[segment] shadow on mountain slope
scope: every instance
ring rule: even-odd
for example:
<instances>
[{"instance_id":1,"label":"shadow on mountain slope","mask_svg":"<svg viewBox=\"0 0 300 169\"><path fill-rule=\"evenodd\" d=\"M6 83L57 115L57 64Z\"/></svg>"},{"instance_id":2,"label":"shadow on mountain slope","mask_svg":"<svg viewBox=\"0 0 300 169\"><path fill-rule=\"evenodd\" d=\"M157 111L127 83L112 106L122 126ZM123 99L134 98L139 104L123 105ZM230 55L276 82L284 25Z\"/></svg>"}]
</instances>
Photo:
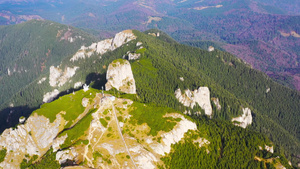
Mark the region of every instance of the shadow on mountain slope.
<instances>
[{"instance_id":1,"label":"shadow on mountain slope","mask_svg":"<svg viewBox=\"0 0 300 169\"><path fill-rule=\"evenodd\" d=\"M31 114L31 113L37 109L43 104L41 100L41 103L36 107L22 106L12 107L8 107L1 110L0 111L0 134L6 129L8 128L15 127L19 124L19 118L23 116L27 119ZM103 90L107 81L106 78L106 73L101 74L95 73L91 73L86 76L85 83L86 84L93 88L101 90L103 86ZM82 89L82 87L78 88L79 89L70 88L66 90L59 93L53 100L53 101L64 95L72 93L73 91L75 92Z\"/></svg>"},{"instance_id":2,"label":"shadow on mountain slope","mask_svg":"<svg viewBox=\"0 0 300 169\"><path fill-rule=\"evenodd\" d=\"M1 133L6 129L11 127L15 127L18 123L19 125L19 118L22 116L26 118L26 119L30 116L31 112L32 112L37 109L37 107L31 108L27 106L20 106L16 107L9 107L4 109L0 111L0 133Z\"/></svg>"}]
</instances>

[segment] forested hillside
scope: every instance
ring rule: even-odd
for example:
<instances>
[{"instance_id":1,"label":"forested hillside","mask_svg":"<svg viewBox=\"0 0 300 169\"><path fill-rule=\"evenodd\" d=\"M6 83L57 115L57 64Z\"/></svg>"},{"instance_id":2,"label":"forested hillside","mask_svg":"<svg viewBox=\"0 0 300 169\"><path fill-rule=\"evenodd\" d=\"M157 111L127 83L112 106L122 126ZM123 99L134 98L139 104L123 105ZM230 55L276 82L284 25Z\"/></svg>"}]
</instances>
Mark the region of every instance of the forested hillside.
<instances>
[{"instance_id":1,"label":"forested hillside","mask_svg":"<svg viewBox=\"0 0 300 169\"><path fill-rule=\"evenodd\" d=\"M216 120L221 120L230 121L235 117L241 116L245 107L251 109L253 119L253 123L246 129L258 132L269 137L274 144L276 152L284 155L295 165L300 162L298 157L300 150L299 122L300 98L299 93L276 83L263 73L253 69L242 61L229 53L217 50L211 52L194 47L179 44L164 33L156 30L151 30L144 33L137 31L133 31L136 38L119 47L111 51L101 54L93 53L88 57L84 57L74 61L72 59L76 52L71 53L59 62L59 68L63 70L78 67L75 74L71 77L67 83L61 86L51 86L48 81L38 84L43 77L49 78L50 74L45 74L34 79L31 84L20 88L20 92L15 93L10 101L6 102L7 107L11 102L17 106L28 105L28 109L35 109L42 104L45 93L58 90L61 96L79 89L73 86L78 82L85 83L100 90L106 82L105 76L107 69L109 63L118 58L129 58L129 55L139 55L139 59L130 61L137 89L137 97L130 96L133 100L143 103L163 107L169 107L177 111L194 113L201 112L201 117L193 116L192 117L201 121L204 111L200 106L196 106L192 109L182 105L175 96L175 92L178 88L182 91L187 89L194 90L200 87L208 87L210 93L212 109L212 118ZM11 115L11 117L14 122L7 126L6 123L7 118L3 118L2 130L13 125L18 123L18 117L23 116L29 117L31 110L22 109ZM228 165L221 162L214 165L226 167ZM1 115L9 116L9 111L13 109L8 107L8 112L1 111L8 114ZM170 159L165 158L166 162L171 165ZM218 99L220 107L213 101ZM118 96L119 92L115 90L114 94ZM228 135L225 135L223 141L227 139ZM170 156L177 157L176 153ZM253 164L253 166L258 166L261 164ZM233 126L228 124L230 129ZM215 142L215 144L220 144L220 142Z\"/></svg>"},{"instance_id":2,"label":"forested hillside","mask_svg":"<svg viewBox=\"0 0 300 169\"><path fill-rule=\"evenodd\" d=\"M1 1L0 12L0 25L15 24L33 19L47 19L85 29L98 37L105 38L113 36L117 32L128 29L136 29L142 31L153 28L157 28L167 33L179 42L204 40L207 41L215 41L219 43L223 43L223 49L231 53L244 60L255 68L267 73L271 78L285 85L294 89L300 90L299 54L300 34L299 26L300 20L299 14L300 2L296 0L291 0L282 2L279 0L274 1L266 0L262 1L254 0L222 0L206 1L190 0L186 1L178 0L127 0L105 1L96 1L88 0L84 1L76 0L54 1L41 0L37 1L15 0L9 1Z\"/></svg>"},{"instance_id":3,"label":"forested hillside","mask_svg":"<svg viewBox=\"0 0 300 169\"><path fill-rule=\"evenodd\" d=\"M254 116L254 124L250 127L267 135L277 144L283 146L290 158L294 158L295 162L299 160L294 154L298 154L300 146L299 141L300 137L299 132L299 123L300 97L299 93L276 83L269 78L265 74L253 69L241 60L228 53L216 50L217 51L211 52L178 44L172 44L160 41L155 38L143 38L147 40L144 47L146 48L144 55L145 60L142 59L138 62L133 63L133 70L135 70L135 66L139 67L144 72L134 72L135 78L144 80L136 81L139 96L143 99L148 102L154 102L160 105L167 105L181 110L172 94L178 87L184 89L188 88L193 90L199 86L209 86L212 97L218 97L224 110L214 112L214 117L228 120L239 114L239 107L249 105L253 108ZM180 81L178 77L184 77L184 82ZM141 34L138 37L146 36Z\"/></svg>"},{"instance_id":4,"label":"forested hillside","mask_svg":"<svg viewBox=\"0 0 300 169\"><path fill-rule=\"evenodd\" d=\"M8 142L7 145L3 145L4 136L0 135L1 153L0 166L15 168L40 168L81 167L100 168L104 167L113 168L119 166L125 167L152 168L269 168L292 168L285 157L279 152L277 147L273 150L274 145L267 137L253 131L235 126L230 122L222 120L210 119L204 116L193 116L189 117L169 107L160 107L152 103L148 104L130 100L137 95L122 94L117 91L103 91L90 88L88 91L81 90L61 97L53 102L44 104L30 116L25 124L18 125L12 132L19 131L25 128L29 130L23 135L5 135L14 141L14 136L26 142ZM29 137L33 139L37 145L46 146L46 148L37 147L37 151L32 153L23 149L13 149L13 145L30 143L31 139L25 139ZM38 140L47 135L48 140ZM81 104L82 100L87 100L86 104ZM116 124L122 124L121 130ZM189 131L183 128L190 126Z\"/></svg>"},{"instance_id":5,"label":"forested hillside","mask_svg":"<svg viewBox=\"0 0 300 169\"><path fill-rule=\"evenodd\" d=\"M6 121L15 120L15 117L9 117L8 114L16 116L17 112L27 111L31 111L32 108L41 104L42 97L34 94L41 90L44 92L49 89L47 86L39 87L39 90L31 88L39 83L37 79L48 74L50 66L54 65L55 66L59 65L64 58L72 55L83 45L89 45L95 38L80 30L53 22L49 21L41 21L35 20L16 25L4 26L0 26L0 35L1 39L0 44L0 57L1 61L0 66L0 81L1 85L0 92L0 100L1 120L3 120L1 130ZM13 101L12 97L22 97L26 95L31 98L25 102Z\"/></svg>"}]
</instances>

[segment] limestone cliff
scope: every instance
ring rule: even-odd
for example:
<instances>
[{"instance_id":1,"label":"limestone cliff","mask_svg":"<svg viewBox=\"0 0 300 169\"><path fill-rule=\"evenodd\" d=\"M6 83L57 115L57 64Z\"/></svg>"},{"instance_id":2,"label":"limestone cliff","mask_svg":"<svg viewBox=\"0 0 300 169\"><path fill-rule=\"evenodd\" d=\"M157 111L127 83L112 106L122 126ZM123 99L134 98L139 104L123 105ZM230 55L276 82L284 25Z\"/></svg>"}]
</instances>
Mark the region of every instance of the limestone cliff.
<instances>
[{"instance_id":1,"label":"limestone cliff","mask_svg":"<svg viewBox=\"0 0 300 169\"><path fill-rule=\"evenodd\" d=\"M175 92L175 97L179 100L180 104L181 102L184 106L194 108L195 105L196 107L196 103L204 110L206 115L211 116L212 116L212 108L210 100L210 92L208 88L209 87L199 87L198 90L191 91L188 89L184 91L184 93L181 92L181 89L177 89Z\"/></svg>"},{"instance_id":2,"label":"limestone cliff","mask_svg":"<svg viewBox=\"0 0 300 169\"><path fill-rule=\"evenodd\" d=\"M72 100L76 98L81 99L76 103L84 106L84 112L80 113L77 118L75 117L66 121L67 112L61 112L56 115L56 119L52 122L47 118L36 113L29 117L24 125L20 125L15 129L7 129L0 137L0 149L7 149L7 154L3 162L0 163L0 167L7 168L19 168L24 158L28 160L35 155L41 157L52 147L55 154L55 160L62 164L66 163L68 160L78 164L84 161L84 167L97 168L113 168L117 167L126 168L156 168L157 163L162 163L161 158L171 152L172 145L184 140L187 133L194 131L198 131L196 123L187 119L183 114L168 112L159 119L174 126L167 131L159 130L155 135L149 134L151 128L147 121L142 124L137 124L133 123L134 119L139 117L135 117L131 112L140 106L144 107L146 104L136 103L128 99L116 98L108 94L95 93L92 91L88 93L80 91L82 93L71 94L61 99L69 98ZM205 138L205 144L210 144ZM82 128L82 124L87 127ZM77 134L82 132L82 136ZM56 101L53 105L60 102ZM92 98L86 98L91 96L92 94ZM64 130L67 125L67 130ZM194 141L199 144L197 140Z\"/></svg>"},{"instance_id":3,"label":"limestone cliff","mask_svg":"<svg viewBox=\"0 0 300 169\"><path fill-rule=\"evenodd\" d=\"M43 102L45 103L49 103L49 102L53 101L53 99L57 97L59 93L60 92L56 89L55 89L51 92L47 92L43 97Z\"/></svg>"},{"instance_id":4,"label":"limestone cliff","mask_svg":"<svg viewBox=\"0 0 300 169\"><path fill-rule=\"evenodd\" d=\"M7 153L6 157L2 163L0 163L0 167L7 168L18 168L23 159L27 156L31 156L36 155L40 156L47 152L51 146L53 141L59 132L63 129L65 122L61 115L62 114L57 114L55 121L51 123L48 118L34 114L29 118L24 125L20 125L15 129L10 128L4 131L0 137L0 146L7 149Z\"/></svg>"},{"instance_id":5,"label":"limestone cliff","mask_svg":"<svg viewBox=\"0 0 300 169\"><path fill-rule=\"evenodd\" d=\"M109 89L115 88L120 91L131 94L136 94L136 90L135 79L134 79L130 64L127 60L122 59L118 59L118 60L113 61L108 67L106 78L107 78L107 82L105 86L106 88L106 90L111 90Z\"/></svg>"},{"instance_id":6,"label":"limestone cliff","mask_svg":"<svg viewBox=\"0 0 300 169\"><path fill-rule=\"evenodd\" d=\"M151 129L147 122L140 125L134 125L130 122L133 118L131 112L135 106L133 101L126 99L116 98L113 96L105 94L97 94L97 105L98 109L92 115L92 121L90 122L90 126L86 131L86 136L80 137L83 139L87 139L88 143L85 145L75 145L59 153L57 153L56 158L62 163L67 160L76 161L86 161L86 167L95 168L111 168L115 167L128 168L156 168L156 164L160 162L160 158L171 152L171 145L176 143L184 139L185 135L188 131L197 131L197 127L195 123L187 119L183 115L176 113L168 113L162 118L171 119L178 119L179 122L174 126L172 130L167 132L161 131L154 136L147 134ZM61 135L62 141L65 135ZM159 142L156 138L161 138Z\"/></svg>"},{"instance_id":7,"label":"limestone cliff","mask_svg":"<svg viewBox=\"0 0 300 169\"><path fill-rule=\"evenodd\" d=\"M116 34L114 38L102 40L102 41L95 43L94 43L87 47L83 46L79 49L75 55L69 60L72 61L76 61L79 59L83 59L90 56L95 53L102 55L108 51L112 51L121 46L131 41L132 40L136 39L136 37L132 32L131 30L126 30Z\"/></svg>"},{"instance_id":8,"label":"limestone cliff","mask_svg":"<svg viewBox=\"0 0 300 169\"><path fill-rule=\"evenodd\" d=\"M55 87L59 87L64 85L69 79L75 75L77 69L79 69L79 67L72 67L74 68L67 67L63 70L58 67L52 66L50 67L49 82L50 86Z\"/></svg>"},{"instance_id":9,"label":"limestone cliff","mask_svg":"<svg viewBox=\"0 0 300 169\"><path fill-rule=\"evenodd\" d=\"M252 117L251 110L248 108L243 108L242 111L243 109L243 114L239 117L233 118L232 121L235 125L245 128L249 125L253 124L252 123Z\"/></svg>"},{"instance_id":10,"label":"limestone cliff","mask_svg":"<svg viewBox=\"0 0 300 169\"><path fill-rule=\"evenodd\" d=\"M175 144L179 145L186 142L194 144L193 148L199 148L199 151L205 151L208 155L217 147L212 147L212 139L206 133L206 131L202 132L200 127L188 117L169 108L161 108L148 104L136 102L129 99L121 98L117 98L107 93L92 88L87 91L80 90L72 94L64 96L53 102L43 105L41 109L36 110L23 124L18 125L16 129L8 129L4 131L0 137L0 150L6 149L6 153L4 161L0 162L0 168L10 168L15 169L20 168L21 162L31 159L36 156L38 160L43 159L46 152L50 151L54 154L51 158L62 166L75 165L83 165L79 168L130 168L153 169L164 165L163 157L170 158L167 156L177 150L172 146ZM185 94L193 98L198 101L192 104L198 104L199 98L202 90L199 89L190 96L187 90ZM257 145L262 150L273 152L273 146L264 146ZM248 116L250 109L243 109L245 116ZM182 102L190 106L191 102ZM255 160L265 160L261 158L255 158ZM155 110L155 116L151 113ZM148 113L147 109L151 109Z\"/></svg>"}]
</instances>

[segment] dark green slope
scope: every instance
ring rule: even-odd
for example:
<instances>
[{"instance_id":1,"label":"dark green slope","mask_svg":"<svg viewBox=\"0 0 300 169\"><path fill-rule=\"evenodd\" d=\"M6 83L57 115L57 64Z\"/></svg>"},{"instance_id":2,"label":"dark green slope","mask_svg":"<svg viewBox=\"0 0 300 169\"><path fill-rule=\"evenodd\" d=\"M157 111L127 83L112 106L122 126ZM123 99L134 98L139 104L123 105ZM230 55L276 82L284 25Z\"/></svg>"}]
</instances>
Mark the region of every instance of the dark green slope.
<instances>
[{"instance_id":1,"label":"dark green slope","mask_svg":"<svg viewBox=\"0 0 300 169\"><path fill-rule=\"evenodd\" d=\"M144 35L136 32L140 41L144 42L145 51L141 60L132 63L135 78L139 97L146 102L155 102L156 104L169 106L179 110L183 109L177 101L173 93L177 88L194 90L200 86L209 86L211 93L211 97L216 97L220 100L222 107L221 111L214 110L214 118L229 120L234 116L241 114L241 107L245 107L250 106L254 117L254 122L250 128L263 133L270 137L275 143L284 147L286 155L295 163L300 160L296 157L300 151L299 119L300 107L300 95L295 91L274 82L263 73L253 69L231 54L217 50L213 52L178 44L163 42L154 37ZM181 82L178 77L184 77L185 81ZM269 87L271 92L266 92Z\"/></svg>"},{"instance_id":2,"label":"dark green slope","mask_svg":"<svg viewBox=\"0 0 300 169\"><path fill-rule=\"evenodd\" d=\"M36 76L26 85L20 87L17 92L10 94L4 93L2 94L11 97L4 102L0 108L0 133L7 128L12 127L19 123L19 117L23 116L28 117L31 113L33 111L39 108L43 103L43 96L45 93L53 91L54 89L58 89L60 93L58 96L61 96L72 92L79 89L74 89L74 84L79 81L88 84L92 87L99 89L106 84L106 69L109 63L118 58L119 58L135 47L136 43L129 43L128 46L126 45L111 52L110 51L102 55L100 60L98 54L94 54L88 58L80 60L76 62L71 62L70 59L80 48L82 46L78 46L70 49L65 48L66 52L71 53L68 55L58 55L61 56L65 56L59 58L56 63L52 63L52 65L58 66L59 64L61 69L65 69L67 67L79 67L75 75L71 78L69 82L60 87L53 87L49 85L49 67L43 73L38 76ZM43 77L47 77L47 81L46 81L39 85L37 85L38 81ZM97 42L96 38L91 38L90 42L82 45L88 46L92 42ZM10 103L14 103L14 107L10 107ZM89 34L84 33L83 35L88 35ZM49 66L51 65L49 62Z\"/></svg>"},{"instance_id":3,"label":"dark green slope","mask_svg":"<svg viewBox=\"0 0 300 169\"><path fill-rule=\"evenodd\" d=\"M133 31L138 38L115 50L102 55L100 60L98 55L93 55L89 58L75 62L69 62L71 55L64 58L61 62L61 67L70 66L68 67L78 66L80 68L72 78L72 82L84 81L91 86L100 89L105 83L105 76L107 65L114 60L123 56L129 51L141 54L141 58L135 61L131 61L134 77L136 82L138 96L137 101L165 107L169 107L182 112L186 110L193 112L199 111L203 111L199 106L192 109L186 108L176 99L174 94L175 90L179 88L183 90L187 89L194 90L202 86L210 87L211 97L219 98L222 110L217 110L212 102L214 119L231 121L232 118L242 114L242 108L249 107L252 111L254 121L249 129L260 132L265 135L269 136L272 141L277 145L276 151L280 154L285 153L291 161L295 164L300 160L296 158L300 151L299 137L299 114L300 98L299 93L275 83L264 74L251 68L231 54L217 50L213 52L183 45L176 42L165 34L161 32L159 37L148 35L151 31L144 33ZM21 91L25 92L21 95L18 93L13 96L11 101L23 105L30 105L34 108L42 104L42 96L45 92L45 88L49 91L49 83L45 86L39 86L35 85L39 79L35 79L30 85L24 87ZM66 85L59 91L65 91L61 95L72 92L73 82L68 85ZM144 49L140 49L135 45L138 41L142 42ZM179 80L180 77L184 77L184 81ZM267 88L270 88L270 92L266 93ZM155 34L158 30L152 30Z\"/></svg>"},{"instance_id":4,"label":"dark green slope","mask_svg":"<svg viewBox=\"0 0 300 169\"><path fill-rule=\"evenodd\" d=\"M42 103L42 97L37 94L39 93L43 93L50 88L46 86L37 86L37 79L47 75L49 72L49 68L51 65L58 66L64 58L72 56L82 45L89 45L95 38L84 32L75 28L49 21L32 20L21 24L0 27L0 82L1 86L0 91L0 101L1 131L3 130L6 123L11 123L8 121L18 121L18 117L20 113L24 115ZM28 99L19 99L25 96ZM69 38L74 38L72 43Z\"/></svg>"},{"instance_id":5,"label":"dark green slope","mask_svg":"<svg viewBox=\"0 0 300 169\"><path fill-rule=\"evenodd\" d=\"M74 28L69 28L68 26L48 21L40 21L35 20L17 25L7 26L0 27L0 35L1 39L0 44L0 57L1 61L0 66L0 77L2 86L0 90L1 97L0 98L0 105L10 98L15 93L34 80L41 74L45 74L48 72L51 65L58 65L64 57L74 54L83 44L91 43L92 37L85 33ZM68 38L74 38L81 35L81 39L78 38L71 43Z\"/></svg>"}]
</instances>

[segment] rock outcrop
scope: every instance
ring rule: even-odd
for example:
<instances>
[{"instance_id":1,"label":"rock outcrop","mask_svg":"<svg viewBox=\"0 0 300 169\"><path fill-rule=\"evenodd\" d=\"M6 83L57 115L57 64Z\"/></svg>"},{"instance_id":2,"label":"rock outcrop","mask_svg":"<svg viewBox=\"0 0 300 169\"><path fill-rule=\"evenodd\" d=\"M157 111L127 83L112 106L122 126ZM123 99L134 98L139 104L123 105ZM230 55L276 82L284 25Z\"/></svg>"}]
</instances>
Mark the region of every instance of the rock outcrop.
<instances>
[{"instance_id":1,"label":"rock outcrop","mask_svg":"<svg viewBox=\"0 0 300 169\"><path fill-rule=\"evenodd\" d=\"M83 59L87 57L89 58L89 57L95 53L101 55L107 52L108 51L112 51L121 46L131 41L132 40L136 39L136 37L132 32L131 30L126 30L116 34L114 38L103 40L99 42L91 44L91 45L87 47L83 46L79 49L75 55L69 60L72 61L76 61L79 59Z\"/></svg>"},{"instance_id":2,"label":"rock outcrop","mask_svg":"<svg viewBox=\"0 0 300 169\"><path fill-rule=\"evenodd\" d=\"M175 126L173 130L167 133L165 133L161 135L162 139L161 143L157 144L152 144L151 147L154 151L154 152L163 156L165 155L165 153L169 154L171 150L171 145L176 143L180 141L183 137L184 139L184 134L189 130L197 130L197 126L195 123L188 120L182 116L177 116L181 118L181 121Z\"/></svg>"},{"instance_id":3,"label":"rock outcrop","mask_svg":"<svg viewBox=\"0 0 300 169\"><path fill-rule=\"evenodd\" d=\"M131 68L130 64L127 60L121 59L120 59L113 61L108 67L107 74L106 76L107 82L105 86L106 88L106 90L111 90L109 89L115 88L120 91L131 94L136 94L136 87L135 82Z\"/></svg>"},{"instance_id":4,"label":"rock outcrop","mask_svg":"<svg viewBox=\"0 0 300 169\"><path fill-rule=\"evenodd\" d=\"M35 115L29 117L25 124L21 124L15 129L10 128L5 130L0 137L0 146L6 148L7 152L6 157L2 163L0 163L0 167L7 168L18 168L23 159L27 155L31 156L36 155L40 156L47 152L58 133L63 129L65 122L61 115L59 113L56 117L56 119L52 124L47 117ZM13 163L11 162L13 159Z\"/></svg>"},{"instance_id":5,"label":"rock outcrop","mask_svg":"<svg viewBox=\"0 0 300 169\"><path fill-rule=\"evenodd\" d=\"M50 86L54 87L58 86L59 87L64 85L69 79L75 75L76 71L79 67L72 67L74 68L66 67L63 72L59 67L52 66L50 67L49 82Z\"/></svg>"},{"instance_id":6,"label":"rock outcrop","mask_svg":"<svg viewBox=\"0 0 300 169\"><path fill-rule=\"evenodd\" d=\"M195 105L196 107L196 103L204 110L206 115L211 116L212 116L212 108L210 100L210 92L208 87L199 87L198 90L191 91L188 89L184 91L184 93L181 92L181 89L177 89L175 92L175 96L179 101L181 103L185 106L187 107L194 108Z\"/></svg>"},{"instance_id":7,"label":"rock outcrop","mask_svg":"<svg viewBox=\"0 0 300 169\"><path fill-rule=\"evenodd\" d=\"M240 126L241 127L246 128L247 126L252 124L252 117L251 110L248 108L243 108L243 112L242 116L238 117L232 119L232 121L236 126Z\"/></svg>"},{"instance_id":8,"label":"rock outcrop","mask_svg":"<svg viewBox=\"0 0 300 169\"><path fill-rule=\"evenodd\" d=\"M212 98L212 100L214 103L218 111L219 110L220 111L222 107L221 106L218 98Z\"/></svg>"},{"instance_id":9,"label":"rock outcrop","mask_svg":"<svg viewBox=\"0 0 300 169\"><path fill-rule=\"evenodd\" d=\"M56 89L55 89L51 92L46 93L43 97L43 101L44 103L48 103L52 101L53 101L53 99L57 97L59 93L60 92Z\"/></svg>"},{"instance_id":10,"label":"rock outcrop","mask_svg":"<svg viewBox=\"0 0 300 169\"><path fill-rule=\"evenodd\" d=\"M129 53L128 56L128 60L136 60L140 58L141 54L137 53Z\"/></svg>"},{"instance_id":11,"label":"rock outcrop","mask_svg":"<svg viewBox=\"0 0 300 169\"><path fill-rule=\"evenodd\" d=\"M44 82L45 80L46 82L46 77L44 77L38 81L38 84L40 84Z\"/></svg>"},{"instance_id":12,"label":"rock outcrop","mask_svg":"<svg viewBox=\"0 0 300 169\"><path fill-rule=\"evenodd\" d=\"M215 50L213 46L209 46L208 51L211 52Z\"/></svg>"}]
</instances>

